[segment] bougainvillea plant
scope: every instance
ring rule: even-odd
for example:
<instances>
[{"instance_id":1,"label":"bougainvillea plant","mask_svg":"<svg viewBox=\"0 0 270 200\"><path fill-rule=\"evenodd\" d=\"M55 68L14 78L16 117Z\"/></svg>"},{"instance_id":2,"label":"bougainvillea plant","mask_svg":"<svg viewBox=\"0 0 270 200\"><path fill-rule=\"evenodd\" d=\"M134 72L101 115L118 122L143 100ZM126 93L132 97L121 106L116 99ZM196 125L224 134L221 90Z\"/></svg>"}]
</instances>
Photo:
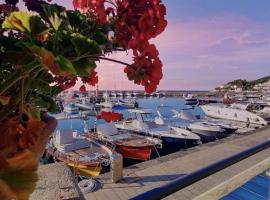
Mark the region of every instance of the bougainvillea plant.
<instances>
[{"instance_id":1,"label":"bougainvillea plant","mask_svg":"<svg viewBox=\"0 0 270 200\"><path fill-rule=\"evenodd\" d=\"M148 41L163 32L167 24L165 19L166 9L160 0L73 0L74 10L69 10L48 0L21 0L29 11L23 11L18 8L18 0L6 0L4 4L0 4L0 132L1 136L0 151L0 199L27 199L29 194L34 189L36 177L35 172L40 154L37 149L43 150L39 145L44 145L40 139L42 133L46 127L46 118L44 112L55 112L57 107L53 99L57 94L74 86L78 80L82 81L81 91L86 91L85 84L94 86L98 81L98 76L95 69L99 60L107 60L113 62L117 65L124 65L124 72L130 80L137 84L144 86L146 92L151 93L155 91L162 77L162 64L159 58L159 53L154 44ZM133 63L129 64L107 57L113 52L128 50L133 53ZM12 177L16 177L23 185L13 181Z\"/></svg>"}]
</instances>

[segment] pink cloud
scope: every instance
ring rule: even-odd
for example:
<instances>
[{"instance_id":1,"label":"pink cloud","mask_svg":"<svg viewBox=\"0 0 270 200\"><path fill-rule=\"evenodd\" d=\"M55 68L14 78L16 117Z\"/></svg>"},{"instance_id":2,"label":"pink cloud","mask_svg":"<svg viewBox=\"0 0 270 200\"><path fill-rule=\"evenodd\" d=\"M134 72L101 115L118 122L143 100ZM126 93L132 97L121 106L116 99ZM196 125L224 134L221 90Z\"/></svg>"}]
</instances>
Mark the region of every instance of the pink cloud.
<instances>
[{"instance_id":1,"label":"pink cloud","mask_svg":"<svg viewBox=\"0 0 270 200\"><path fill-rule=\"evenodd\" d=\"M205 89L213 88L217 85L224 82L229 81L235 78L249 78L254 79L260 76L268 75L270 73L269 62L269 30L267 24L255 22L239 16L222 16L224 17L206 18L194 21L183 21L179 20L169 22L169 25L164 34L154 40L160 50L161 57L164 64L164 77L159 88L165 88L196 89L196 83L198 88ZM169 84L172 77L179 77L178 84ZM255 66L258 70L254 73Z\"/></svg>"},{"instance_id":2,"label":"pink cloud","mask_svg":"<svg viewBox=\"0 0 270 200\"><path fill-rule=\"evenodd\" d=\"M160 84L158 89L210 89L220 84L235 78L255 78L259 76L270 74L269 63L269 58L269 46L268 31L265 24L251 21L239 16L221 16L223 17L205 18L194 21L186 21L176 20L170 21L168 26L164 33L151 41L158 46L163 64L163 72L164 76ZM98 72L101 78L98 86L102 89L143 89L143 86L138 86L129 81L123 71L124 67L120 64L103 61L98 64ZM131 63L132 61L132 53L120 52L109 57ZM258 68L258 72L254 73L254 66Z\"/></svg>"}]
</instances>

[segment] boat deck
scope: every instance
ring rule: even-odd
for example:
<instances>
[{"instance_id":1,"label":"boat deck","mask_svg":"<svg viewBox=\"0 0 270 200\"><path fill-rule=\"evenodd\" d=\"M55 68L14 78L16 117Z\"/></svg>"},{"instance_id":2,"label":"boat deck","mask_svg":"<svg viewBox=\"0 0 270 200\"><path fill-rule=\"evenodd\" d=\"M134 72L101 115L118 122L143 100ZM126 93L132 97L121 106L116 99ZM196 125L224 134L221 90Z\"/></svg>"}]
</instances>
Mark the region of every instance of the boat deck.
<instances>
[{"instance_id":1,"label":"boat deck","mask_svg":"<svg viewBox=\"0 0 270 200\"><path fill-rule=\"evenodd\" d=\"M66 154L75 158L83 157L89 155L87 156L98 153L101 154L105 155L109 157L108 152L105 151L105 150L98 146L93 144L91 147L84 148L77 150L67 153Z\"/></svg>"},{"instance_id":2,"label":"boat deck","mask_svg":"<svg viewBox=\"0 0 270 200\"><path fill-rule=\"evenodd\" d=\"M201 145L185 150L181 151L159 158L134 165L124 169L124 177L122 181L118 183L112 183L109 181L108 174L101 176L99 180L103 183L103 188L95 192L86 194L84 198L94 200L108 199L113 200L123 199L128 199L151 189L167 183L181 176L206 166L212 163L223 159L231 155L242 151L248 148L258 144L270 138L270 126L244 134L234 135L227 138L206 144ZM177 200L198 199L218 199L215 193L219 192L220 197L229 193L243 184L247 181L264 171L270 166L269 153L269 149L266 149L244 160L216 173L181 190L167 197L166 199ZM223 187L222 192L220 188L224 183L228 183L228 185ZM237 181L233 180L234 176L238 176Z\"/></svg>"}]
</instances>

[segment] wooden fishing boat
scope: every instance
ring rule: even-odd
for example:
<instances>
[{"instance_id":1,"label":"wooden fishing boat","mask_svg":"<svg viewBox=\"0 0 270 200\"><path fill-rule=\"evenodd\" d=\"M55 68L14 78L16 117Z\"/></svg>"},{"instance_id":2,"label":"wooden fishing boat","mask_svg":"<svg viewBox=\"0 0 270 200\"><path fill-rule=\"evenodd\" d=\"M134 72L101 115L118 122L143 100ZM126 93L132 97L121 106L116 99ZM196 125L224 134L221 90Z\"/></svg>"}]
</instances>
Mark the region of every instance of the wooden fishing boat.
<instances>
[{"instance_id":1,"label":"wooden fishing boat","mask_svg":"<svg viewBox=\"0 0 270 200\"><path fill-rule=\"evenodd\" d=\"M101 171L103 166L109 164L109 157L113 152L108 148L104 145L83 136L78 133L73 131L69 129L63 129L65 130L57 131L47 147L47 152L54 157L57 161L61 161L65 163L81 175L90 177L99 175Z\"/></svg>"},{"instance_id":2,"label":"wooden fishing boat","mask_svg":"<svg viewBox=\"0 0 270 200\"><path fill-rule=\"evenodd\" d=\"M98 125L97 128L97 132L95 133L89 134L89 137L98 141L102 141L104 143L108 144L108 143L112 144L115 148L116 152L120 153L125 158L133 159L138 160L149 160L153 151L156 150L156 147L161 148L162 146L161 140L155 138L137 135L127 131L123 131L117 130L117 129L114 123L104 123L106 124Z\"/></svg>"}]
</instances>

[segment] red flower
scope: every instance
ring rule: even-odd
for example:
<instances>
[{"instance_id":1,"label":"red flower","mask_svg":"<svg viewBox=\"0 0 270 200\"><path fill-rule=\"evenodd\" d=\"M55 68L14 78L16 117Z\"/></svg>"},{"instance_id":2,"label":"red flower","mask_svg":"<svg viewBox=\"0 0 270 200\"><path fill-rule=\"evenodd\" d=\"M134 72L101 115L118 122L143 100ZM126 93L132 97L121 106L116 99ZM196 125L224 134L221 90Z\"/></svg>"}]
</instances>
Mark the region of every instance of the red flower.
<instances>
[{"instance_id":1,"label":"red flower","mask_svg":"<svg viewBox=\"0 0 270 200\"><path fill-rule=\"evenodd\" d=\"M124 71L127 75L128 79L134 81L135 84L144 85L146 92L151 93L155 91L162 77L162 64L158 56L158 52L156 48L153 44L149 44L149 40L162 33L167 25L167 22L165 18L166 12L166 8L161 2L161 0L114 0L116 7L107 7L105 10L105 0L73 0L74 9L79 9L83 12L92 12L97 18L101 24L106 22L106 16L113 16L113 20L111 20L114 26L114 40L117 45L125 49L132 49L134 57L133 58L134 62L131 66L127 66ZM94 86L98 80L96 72L94 72L88 77L81 78L83 82Z\"/></svg>"},{"instance_id":2,"label":"red flower","mask_svg":"<svg viewBox=\"0 0 270 200\"><path fill-rule=\"evenodd\" d=\"M167 25L167 21L164 18L166 14L166 9L164 5L160 3L160 0L136 0L138 1L130 0L123 0L121 1L117 1L117 12L118 16L115 23L116 31L116 39L119 44L125 48L137 49L141 49L148 41L150 39L157 36L164 30Z\"/></svg>"},{"instance_id":3,"label":"red flower","mask_svg":"<svg viewBox=\"0 0 270 200\"><path fill-rule=\"evenodd\" d=\"M85 77L81 78L82 82L85 83L90 84L88 85L94 86L98 83L98 79L97 72L96 73L93 69L92 72L89 77Z\"/></svg>"},{"instance_id":4,"label":"red flower","mask_svg":"<svg viewBox=\"0 0 270 200\"><path fill-rule=\"evenodd\" d=\"M91 12L96 15L100 23L102 24L106 23L106 14L105 5L104 7L105 0L73 0L73 5L75 9L79 9L82 12Z\"/></svg>"},{"instance_id":5,"label":"red flower","mask_svg":"<svg viewBox=\"0 0 270 200\"><path fill-rule=\"evenodd\" d=\"M133 49L134 62L131 66L127 66L124 71L127 75L129 79L134 81L134 83L145 86L145 92L151 93L155 91L162 77L162 64L158 56L158 52L154 44L149 44L149 40L155 37L165 30L166 25L167 27L167 22L164 18L166 14L166 9L160 0L124 0L120 1L117 1L117 14L118 16L115 23L116 31L116 40L119 45L127 49Z\"/></svg>"},{"instance_id":6,"label":"red flower","mask_svg":"<svg viewBox=\"0 0 270 200\"><path fill-rule=\"evenodd\" d=\"M54 79L55 84L56 82L56 86L60 87L62 90L66 90L72 87L76 84L77 80L77 77L69 77L59 76L55 76Z\"/></svg>"},{"instance_id":7,"label":"red flower","mask_svg":"<svg viewBox=\"0 0 270 200\"><path fill-rule=\"evenodd\" d=\"M82 85L79 90L81 90L79 91L83 93L86 92L86 88L85 85Z\"/></svg>"},{"instance_id":8,"label":"red flower","mask_svg":"<svg viewBox=\"0 0 270 200\"><path fill-rule=\"evenodd\" d=\"M134 81L134 83L144 86L147 93L151 93L155 91L162 77L162 64L158 56L158 52L154 44L147 44L143 50L141 51L133 51L134 57L134 62L131 66L127 66L124 70L124 71L127 75L129 79Z\"/></svg>"}]
</instances>

